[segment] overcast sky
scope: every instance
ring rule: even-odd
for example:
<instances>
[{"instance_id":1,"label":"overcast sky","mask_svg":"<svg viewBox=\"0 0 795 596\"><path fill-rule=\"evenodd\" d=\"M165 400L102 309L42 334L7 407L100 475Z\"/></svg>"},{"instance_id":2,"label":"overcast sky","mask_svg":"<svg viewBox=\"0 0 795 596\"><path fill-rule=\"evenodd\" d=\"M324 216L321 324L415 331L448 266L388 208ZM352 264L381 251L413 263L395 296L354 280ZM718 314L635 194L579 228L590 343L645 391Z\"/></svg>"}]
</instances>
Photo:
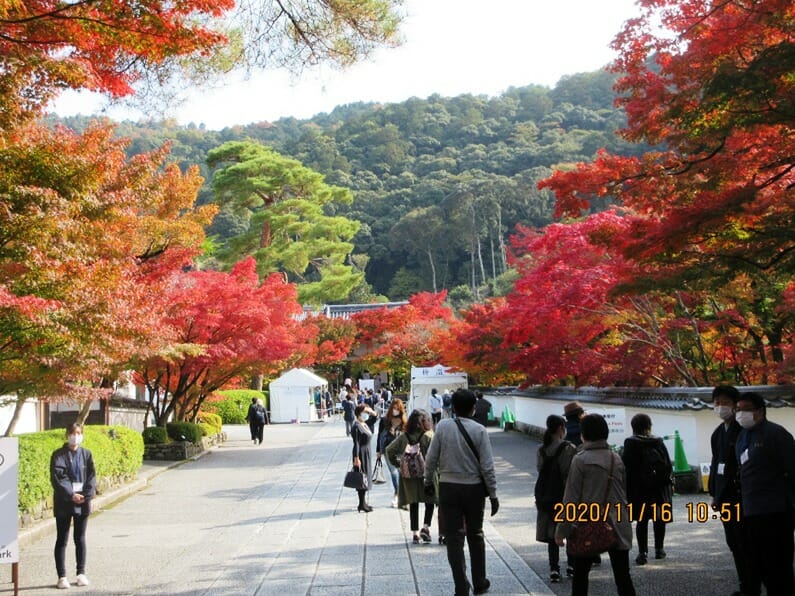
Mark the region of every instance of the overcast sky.
<instances>
[{"instance_id":1,"label":"overcast sky","mask_svg":"<svg viewBox=\"0 0 795 596\"><path fill-rule=\"evenodd\" d=\"M595 70L610 62L615 56L608 46L625 21L639 13L633 0L488 0L406 0L405 9L408 15L402 30L404 44L398 48L380 50L368 61L342 72L329 69L307 72L297 83L284 73L274 72L260 75L248 81L229 80L223 88L206 93L197 92L171 115L181 124L193 123L216 129L237 124L276 120L281 117L308 118L320 112L329 112L336 106L360 101L397 102L413 97L425 98L435 93L450 97L464 93L498 95L509 87L539 84L551 87L564 75ZM55 110L62 115L95 113L101 109L102 101L87 95L67 94L57 103ZM136 118L137 114L113 110L105 112L115 119Z\"/></svg>"}]
</instances>

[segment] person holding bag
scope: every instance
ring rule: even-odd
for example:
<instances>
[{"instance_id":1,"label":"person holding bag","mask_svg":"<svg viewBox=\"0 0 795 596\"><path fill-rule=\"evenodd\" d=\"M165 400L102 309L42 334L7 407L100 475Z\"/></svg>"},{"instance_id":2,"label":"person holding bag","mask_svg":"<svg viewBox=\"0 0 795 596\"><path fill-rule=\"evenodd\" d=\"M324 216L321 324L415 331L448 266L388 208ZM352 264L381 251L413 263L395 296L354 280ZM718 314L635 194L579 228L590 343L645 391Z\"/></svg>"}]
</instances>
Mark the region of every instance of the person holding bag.
<instances>
[{"instance_id":1,"label":"person holding bag","mask_svg":"<svg viewBox=\"0 0 795 596\"><path fill-rule=\"evenodd\" d=\"M430 493L426 494L424 487L424 459L433 437L432 422L430 415L423 410L414 410L409 417L403 433L390 443L386 450L387 459L393 467L400 468L403 455L409 445L418 446L422 459L420 466L422 475L408 476L400 473L398 496L398 507L403 508L408 507L410 514L410 526L413 536L413 544L419 544L421 540L426 543L431 541L430 527L435 507L435 495ZM419 526L419 506L420 502L424 503L424 520L422 530Z\"/></svg>"},{"instance_id":2,"label":"person holding bag","mask_svg":"<svg viewBox=\"0 0 795 596\"><path fill-rule=\"evenodd\" d=\"M373 434L367 422L370 416L375 416L375 412L365 404L360 404L354 409L355 420L351 428L351 436L353 440L353 466L363 474L363 483L362 488L357 488L359 500L357 512L371 512L373 508L366 503L366 494L372 487L372 476L371 443Z\"/></svg>"},{"instance_id":3,"label":"person holding bag","mask_svg":"<svg viewBox=\"0 0 795 596\"><path fill-rule=\"evenodd\" d=\"M425 483L430 492L432 479L439 471L439 511L442 522L441 532L445 535L448 561L453 576L456 596L487 593L491 585L486 573L486 557L483 525L486 497L489 498L492 517L498 512L497 483L493 457L487 429L470 418L474 415L476 398L472 390L458 389L452 394L452 407L456 417L441 420L437 427L425 460ZM472 586L468 581L464 548L465 539L468 546L471 564Z\"/></svg>"},{"instance_id":4,"label":"person holding bag","mask_svg":"<svg viewBox=\"0 0 795 596\"><path fill-rule=\"evenodd\" d=\"M377 458L380 459L385 452L390 443L396 439L402 432L408 420L402 400L398 398L393 398L390 403L387 413L379 422L378 437ZM389 471L394 491L392 502L392 508L398 507L399 470L390 463L388 458L385 458L387 467Z\"/></svg>"},{"instance_id":5,"label":"person holding bag","mask_svg":"<svg viewBox=\"0 0 795 596\"><path fill-rule=\"evenodd\" d=\"M627 501L625 491L625 469L620 457L612 452L607 442L609 431L608 424L600 414L588 414L581 419L582 447L572 460L562 501L561 520L555 531L556 544L563 546L565 541L569 542L569 556L573 559L574 575L572 583L572 596L586 596L588 592L589 574L596 555L606 550L609 555L618 596L635 596L636 592L630 575L629 562L629 551L632 546L632 528L627 514ZM595 542L602 538L602 529L607 529L606 536L612 544L608 548L602 547L585 555L586 548L582 539L587 533ZM587 521L579 521L580 504L587 504L586 512ZM623 515L617 516L616 511L619 506ZM602 521L606 513L608 526Z\"/></svg>"}]
</instances>

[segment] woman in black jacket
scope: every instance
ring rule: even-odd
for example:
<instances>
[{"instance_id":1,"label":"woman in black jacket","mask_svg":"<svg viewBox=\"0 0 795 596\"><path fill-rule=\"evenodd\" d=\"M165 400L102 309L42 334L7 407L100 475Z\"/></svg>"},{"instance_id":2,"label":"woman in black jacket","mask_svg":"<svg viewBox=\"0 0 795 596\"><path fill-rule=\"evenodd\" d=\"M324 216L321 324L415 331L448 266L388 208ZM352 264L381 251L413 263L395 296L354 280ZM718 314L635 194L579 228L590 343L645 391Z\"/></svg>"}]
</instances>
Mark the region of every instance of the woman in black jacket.
<instances>
[{"instance_id":1,"label":"woman in black jacket","mask_svg":"<svg viewBox=\"0 0 795 596\"><path fill-rule=\"evenodd\" d=\"M636 559L637 565L646 565L648 558L648 523L651 518L654 532L655 559L665 559L664 542L666 526L663 504L671 507L673 490L671 477L672 469L670 457L662 439L651 435L652 421L647 414L637 414L630 420L634 435L625 440L622 458L626 469L627 489L627 500L632 505L634 518L637 520L636 531L639 553Z\"/></svg>"},{"instance_id":2,"label":"woman in black jacket","mask_svg":"<svg viewBox=\"0 0 795 596\"><path fill-rule=\"evenodd\" d=\"M67 429L67 443L52 453L50 465L50 477L54 492L53 506L57 530L57 538L54 550L54 554L58 580L56 587L62 589L71 587L66 575L65 553L71 524L74 522L74 539L76 552L77 574L76 583L80 586L86 586L90 584L85 574L86 560L86 545L85 536L87 521L91 511L91 501L96 491L96 474L92 455L90 451L80 446L83 438L83 428L81 424L73 423Z\"/></svg>"},{"instance_id":3,"label":"woman in black jacket","mask_svg":"<svg viewBox=\"0 0 795 596\"><path fill-rule=\"evenodd\" d=\"M365 487L357 490L359 498L358 511L369 512L373 509L366 502L366 494L372 487L372 469L371 446L373 433L367 422L371 416L375 416L375 412L365 404L358 404L354 410L355 418L351 428L351 436L353 440L353 466L359 469L364 477Z\"/></svg>"}]
</instances>

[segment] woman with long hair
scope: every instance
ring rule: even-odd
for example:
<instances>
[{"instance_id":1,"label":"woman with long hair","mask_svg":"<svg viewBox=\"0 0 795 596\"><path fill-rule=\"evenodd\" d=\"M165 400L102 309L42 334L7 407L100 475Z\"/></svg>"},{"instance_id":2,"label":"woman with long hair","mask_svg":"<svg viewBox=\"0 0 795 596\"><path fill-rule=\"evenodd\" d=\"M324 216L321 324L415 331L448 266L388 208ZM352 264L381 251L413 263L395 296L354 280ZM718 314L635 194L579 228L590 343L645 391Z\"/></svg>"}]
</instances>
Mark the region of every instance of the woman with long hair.
<instances>
[{"instance_id":1,"label":"woman with long hair","mask_svg":"<svg viewBox=\"0 0 795 596\"><path fill-rule=\"evenodd\" d=\"M407 477L402 473L399 478L398 503L399 508L409 508L411 529L414 543L418 544L421 540L425 542L431 542L430 526L435 508L435 495L426 495L423 476L417 477ZM399 468L401 458L408 447L418 445L421 453L425 457L434 434L432 428L431 416L425 410L414 410L409 417L402 434L393 441L386 450L387 458L394 467ZM419 524L419 506L421 502L425 503L423 526L420 531Z\"/></svg>"},{"instance_id":2,"label":"woman with long hair","mask_svg":"<svg viewBox=\"0 0 795 596\"><path fill-rule=\"evenodd\" d=\"M397 398L393 398L389 404L386 415L380 419L378 431L377 458L381 458L382 454L385 454L387 448L402 432L408 420L402 399ZM394 495L392 501L392 507L398 507L399 470L385 457L387 468L389 471L394 491Z\"/></svg>"}]
</instances>

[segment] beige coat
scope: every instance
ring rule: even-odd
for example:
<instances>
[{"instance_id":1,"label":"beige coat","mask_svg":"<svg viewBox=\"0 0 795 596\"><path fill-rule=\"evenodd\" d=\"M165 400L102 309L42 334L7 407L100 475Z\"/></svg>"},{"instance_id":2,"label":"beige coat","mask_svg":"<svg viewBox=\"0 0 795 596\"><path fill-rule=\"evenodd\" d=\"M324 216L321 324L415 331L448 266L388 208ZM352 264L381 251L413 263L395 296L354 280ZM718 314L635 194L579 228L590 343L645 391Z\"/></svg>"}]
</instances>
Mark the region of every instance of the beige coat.
<instances>
[{"instance_id":1,"label":"beige coat","mask_svg":"<svg viewBox=\"0 0 795 596\"><path fill-rule=\"evenodd\" d=\"M572 459L562 504L573 503L596 504L593 509L598 509L600 517L605 510L604 506L608 506L608 518L616 530L619 540L616 550L630 550L632 545L632 528L626 507L627 503L625 488L625 470L621 458L610 450L606 441L584 442L581 450ZM566 518L562 523L558 524L555 533L556 538L567 538L573 530L575 523ZM607 486L611 458L614 462L613 473ZM620 512L621 522L618 521L617 506L621 508ZM605 499L605 489L608 485L607 497Z\"/></svg>"}]
</instances>

